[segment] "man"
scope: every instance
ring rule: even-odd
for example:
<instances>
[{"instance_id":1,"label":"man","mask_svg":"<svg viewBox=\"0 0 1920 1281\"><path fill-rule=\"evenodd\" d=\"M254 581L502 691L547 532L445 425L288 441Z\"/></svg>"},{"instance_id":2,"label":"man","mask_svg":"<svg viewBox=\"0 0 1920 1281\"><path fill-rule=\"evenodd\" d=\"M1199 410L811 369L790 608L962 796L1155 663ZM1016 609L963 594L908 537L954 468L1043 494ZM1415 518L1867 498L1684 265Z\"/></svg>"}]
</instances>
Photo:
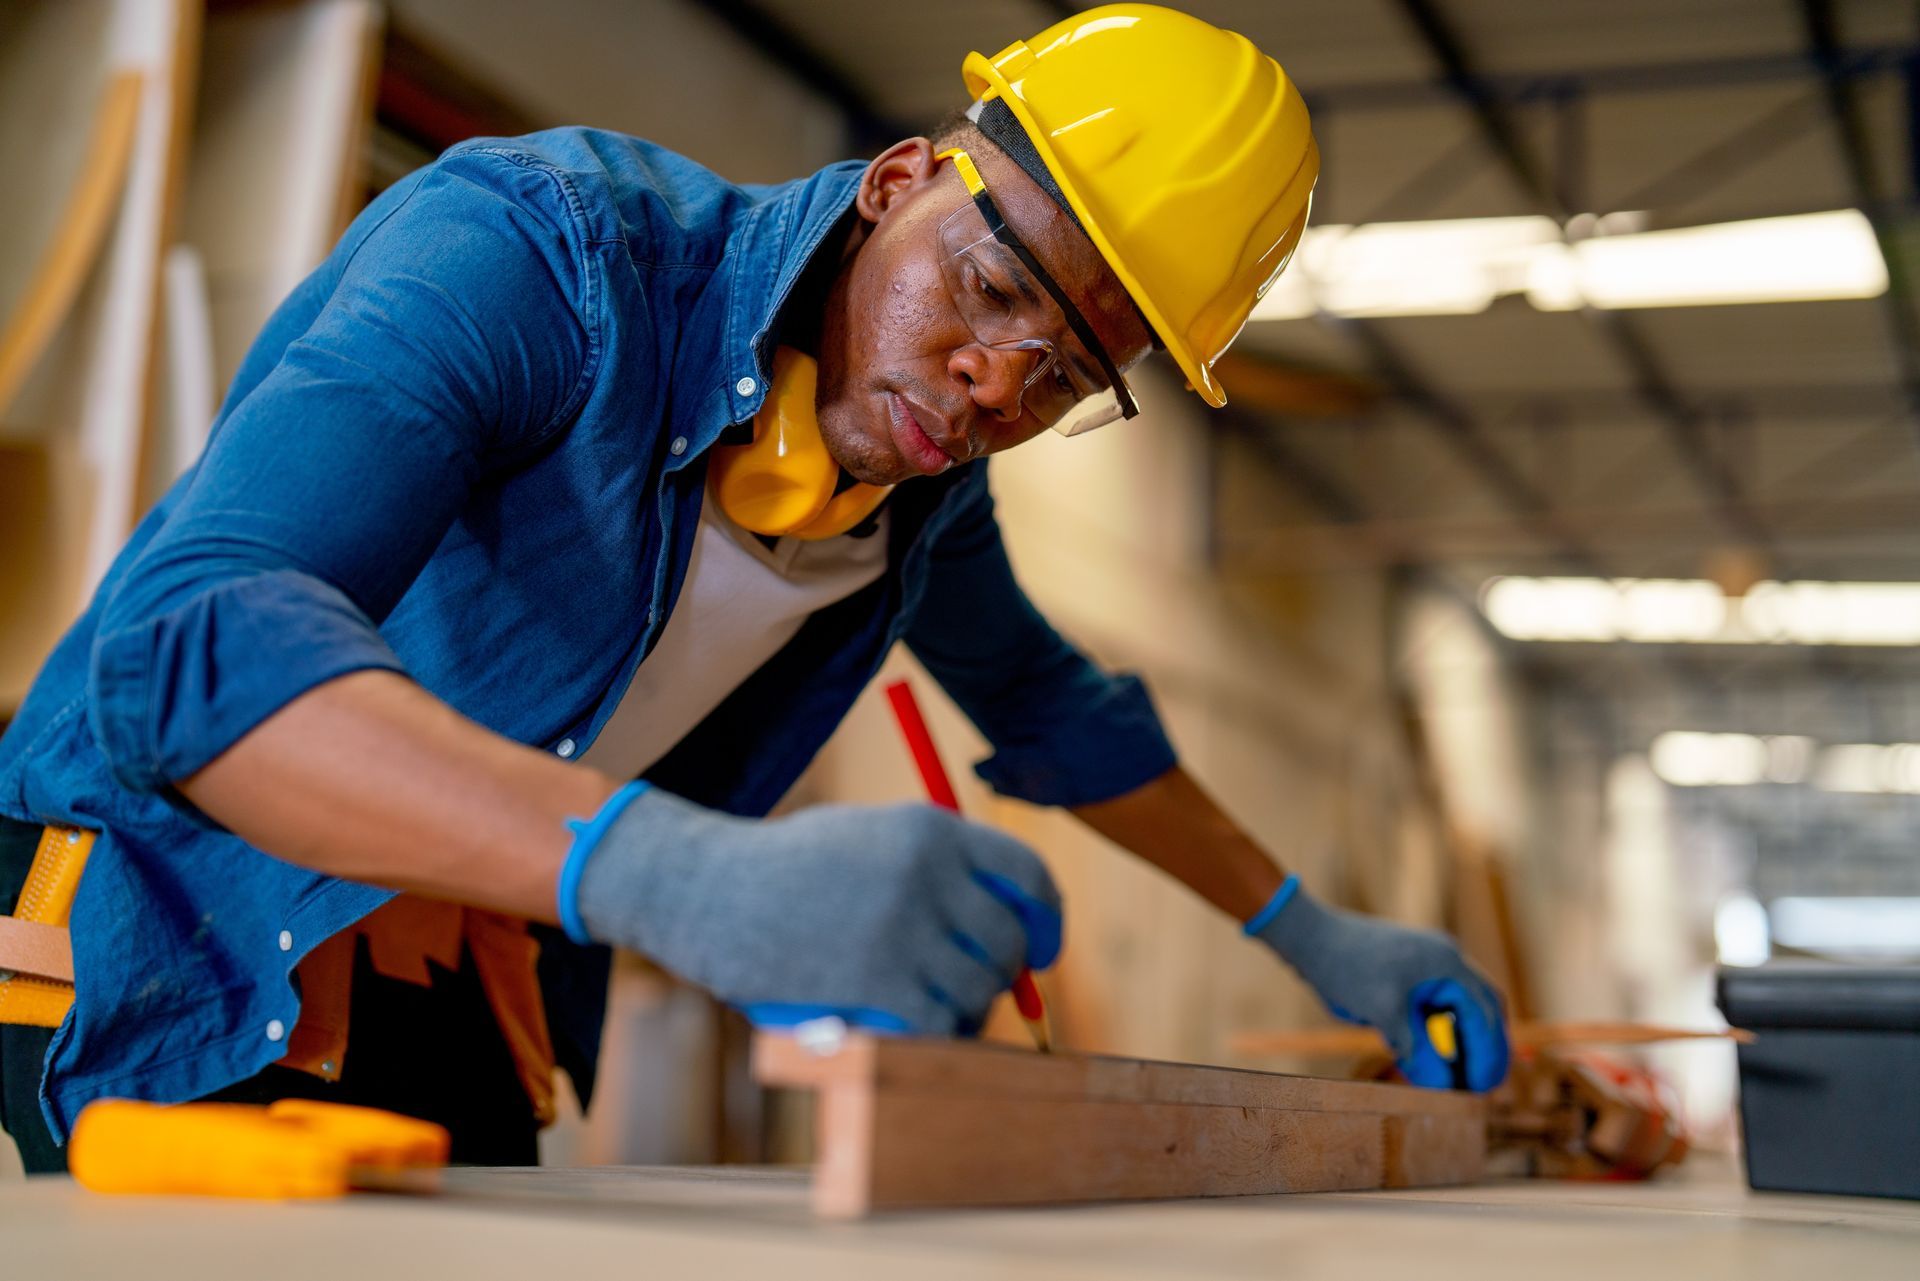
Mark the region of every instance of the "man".
<instances>
[{"instance_id":1,"label":"man","mask_svg":"<svg viewBox=\"0 0 1920 1281\"><path fill-rule=\"evenodd\" d=\"M1001 792L1059 806L1178 877L1290 961L1338 1014L1379 1026L1415 1080L1491 1086L1506 1067L1498 997L1447 940L1319 906L1181 772L1139 682L1101 673L1044 622L1012 578L980 460L1049 428L1080 431L1135 412L1124 369L1162 344L1205 399L1225 403L1209 371L1298 243L1318 162L1304 108L1279 67L1240 37L1164 8L1120 4L1083 13L966 70L971 119L779 188L738 188L644 141L581 129L464 144L378 198L268 323L235 380L204 456L142 524L0 743L0 800L15 896L42 828L93 841L71 918L77 991L56 1032L5 1027L4 1121L38 1167L55 1166L77 1110L96 1096L262 1099L300 1094L387 1106L449 1124L458 1160L530 1161L557 1061L589 1090L610 944L634 949L769 1025L830 1013L885 1031L969 1035L1021 968L1048 966L1060 946L1059 898L1040 860L1014 839L924 806L824 807L764 820L898 639L904 640L995 746L979 772ZM1459 1061L1443 1062L1424 1029L1436 1009L1458 1022Z\"/></svg>"}]
</instances>

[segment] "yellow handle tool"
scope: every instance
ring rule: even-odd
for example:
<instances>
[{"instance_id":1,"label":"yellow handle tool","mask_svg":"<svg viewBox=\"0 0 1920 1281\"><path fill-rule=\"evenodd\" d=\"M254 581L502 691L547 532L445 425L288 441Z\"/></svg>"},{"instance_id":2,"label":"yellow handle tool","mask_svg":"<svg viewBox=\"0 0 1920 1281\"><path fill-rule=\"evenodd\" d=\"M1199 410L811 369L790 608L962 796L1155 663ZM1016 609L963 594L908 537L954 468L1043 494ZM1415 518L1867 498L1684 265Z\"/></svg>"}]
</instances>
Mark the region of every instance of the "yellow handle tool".
<instances>
[{"instance_id":1,"label":"yellow handle tool","mask_svg":"<svg viewBox=\"0 0 1920 1281\"><path fill-rule=\"evenodd\" d=\"M441 1126L379 1110L300 1100L283 1101L267 1106L207 1103L164 1105L128 1100L100 1100L85 1107L75 1124L68 1161L75 1180L92 1191L119 1194L188 1195L272 1199L309 1199L341 1196L364 1180L446 1164L450 1136Z\"/></svg>"},{"instance_id":2,"label":"yellow handle tool","mask_svg":"<svg viewBox=\"0 0 1920 1281\"><path fill-rule=\"evenodd\" d=\"M1453 1089L1469 1089L1465 1063L1458 1040L1457 1018L1450 1011L1440 1010L1428 1014L1425 1021L1427 1036L1435 1051L1449 1065Z\"/></svg>"}]
</instances>

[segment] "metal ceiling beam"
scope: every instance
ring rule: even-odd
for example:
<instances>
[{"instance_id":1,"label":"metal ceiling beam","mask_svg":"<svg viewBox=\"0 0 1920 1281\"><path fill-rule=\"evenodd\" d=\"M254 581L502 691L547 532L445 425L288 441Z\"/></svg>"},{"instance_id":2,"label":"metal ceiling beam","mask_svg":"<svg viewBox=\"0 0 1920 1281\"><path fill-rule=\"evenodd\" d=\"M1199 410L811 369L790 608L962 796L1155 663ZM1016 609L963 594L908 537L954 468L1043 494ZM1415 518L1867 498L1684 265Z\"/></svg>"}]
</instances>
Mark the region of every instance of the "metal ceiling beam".
<instances>
[{"instance_id":1,"label":"metal ceiling beam","mask_svg":"<svg viewBox=\"0 0 1920 1281\"><path fill-rule=\"evenodd\" d=\"M1746 172L1798 137L1819 118L1818 92L1795 96L1731 134L1690 155L1616 200L1617 209L1661 211L1681 206L1709 192L1737 174Z\"/></svg>"},{"instance_id":2,"label":"metal ceiling beam","mask_svg":"<svg viewBox=\"0 0 1920 1281\"><path fill-rule=\"evenodd\" d=\"M1589 730L1604 741L1619 742L1619 729L1613 701L1618 690L1595 688L1576 670L1550 664L1497 631L1485 615L1474 591L1411 545L1403 542L1377 565L1401 589L1418 586L1454 600L1487 640L1506 657L1513 671L1530 685L1556 688L1586 720ZM1231 404L1211 414L1215 430L1209 434L1210 449L1217 451L1230 436L1245 443L1264 461L1272 474L1335 525L1352 528L1357 536L1376 519L1365 503L1330 471L1293 445L1276 424Z\"/></svg>"},{"instance_id":3,"label":"metal ceiling beam","mask_svg":"<svg viewBox=\"0 0 1920 1281\"><path fill-rule=\"evenodd\" d=\"M1366 525L1376 518L1358 496L1328 470L1294 446L1264 420L1232 403L1212 413L1210 440L1219 441L1233 436L1247 443L1263 459L1282 482L1326 518L1339 525Z\"/></svg>"},{"instance_id":4,"label":"metal ceiling beam","mask_svg":"<svg viewBox=\"0 0 1920 1281\"><path fill-rule=\"evenodd\" d=\"M1481 73L1477 78L1485 95L1506 106L1561 100L1573 96L1590 97L1691 88L1713 88L1800 80L1813 70L1804 51L1787 54L1645 63L1567 71ZM1352 112L1395 110L1444 102L1454 93L1450 87L1424 80L1325 85L1302 89L1310 109ZM1920 45L1899 44L1839 48L1830 64L1834 73L1849 81L1903 72L1920 52Z\"/></svg>"},{"instance_id":5,"label":"metal ceiling beam","mask_svg":"<svg viewBox=\"0 0 1920 1281\"><path fill-rule=\"evenodd\" d=\"M1905 410L1903 392L1885 382L1806 383L1771 387L1720 387L1699 390L1695 398L1703 410L1725 420L1738 420L1762 428L1775 426L1802 427L1809 421L1838 422L1878 421ZM1549 392L1522 388L1490 389L1454 398L1455 405L1489 429L1544 421L1567 427L1608 430L1634 418L1640 400L1637 392L1619 388L1567 385ZM1316 414L1332 423L1364 421L1364 415Z\"/></svg>"},{"instance_id":6,"label":"metal ceiling beam","mask_svg":"<svg viewBox=\"0 0 1920 1281\"><path fill-rule=\"evenodd\" d=\"M727 25L735 34L812 91L838 107L846 119L856 147L862 149L884 146L919 131L890 117L869 94L855 84L851 77L789 26L751 0L695 0L697 5Z\"/></svg>"},{"instance_id":7,"label":"metal ceiling beam","mask_svg":"<svg viewBox=\"0 0 1920 1281\"><path fill-rule=\"evenodd\" d=\"M1714 447L1709 417L1699 406L1678 394L1641 330L1619 311L1586 308L1583 313L1594 324L1626 365L1636 394L1665 423L1670 440L1698 489L1709 499L1722 523L1740 540L1758 549L1769 549L1774 537L1747 502L1743 487L1726 458Z\"/></svg>"},{"instance_id":8,"label":"metal ceiling beam","mask_svg":"<svg viewBox=\"0 0 1920 1281\"><path fill-rule=\"evenodd\" d=\"M1477 74L1459 37L1433 0L1399 0L1399 7L1414 26L1428 50L1441 65L1445 81L1455 95L1468 101L1481 131L1508 168L1535 201L1563 220L1573 212L1566 198L1542 166L1536 162L1520 136L1506 105Z\"/></svg>"},{"instance_id":9,"label":"metal ceiling beam","mask_svg":"<svg viewBox=\"0 0 1920 1281\"><path fill-rule=\"evenodd\" d=\"M1625 366L1639 398L1664 422L1677 456L1729 531L1742 542L1766 550L1774 542L1769 532L1745 502L1738 479L1712 442L1708 417L1679 394L1651 346L1631 320L1619 312L1588 308L1581 311ZM1399 5L1441 67L1448 86L1469 105L1482 134L1529 198L1564 227L1578 210L1568 189L1571 173L1549 174L1528 149L1506 104L1477 71L1462 41L1435 0L1399 0Z\"/></svg>"},{"instance_id":10,"label":"metal ceiling beam","mask_svg":"<svg viewBox=\"0 0 1920 1281\"><path fill-rule=\"evenodd\" d=\"M1827 101L1855 193L1874 230L1888 275L1888 289L1882 296L1882 306L1912 414L1913 429L1920 435L1920 322L1916 322L1911 269L1883 203L1883 185L1869 141L1869 126L1856 83L1844 73L1845 58L1839 37L1836 7L1828 0L1801 0L1800 7L1810 51L1823 77ZM1920 140L1910 140L1909 146L1920 146Z\"/></svg>"},{"instance_id":11,"label":"metal ceiling beam","mask_svg":"<svg viewBox=\"0 0 1920 1281\"><path fill-rule=\"evenodd\" d=\"M1473 417L1429 386L1373 322L1353 318L1327 319L1362 347L1374 376L1398 398L1419 413L1523 523L1529 531L1555 549L1579 572L1600 576L1606 575L1590 548L1556 520L1549 497L1521 473L1502 450L1489 441Z\"/></svg>"}]
</instances>

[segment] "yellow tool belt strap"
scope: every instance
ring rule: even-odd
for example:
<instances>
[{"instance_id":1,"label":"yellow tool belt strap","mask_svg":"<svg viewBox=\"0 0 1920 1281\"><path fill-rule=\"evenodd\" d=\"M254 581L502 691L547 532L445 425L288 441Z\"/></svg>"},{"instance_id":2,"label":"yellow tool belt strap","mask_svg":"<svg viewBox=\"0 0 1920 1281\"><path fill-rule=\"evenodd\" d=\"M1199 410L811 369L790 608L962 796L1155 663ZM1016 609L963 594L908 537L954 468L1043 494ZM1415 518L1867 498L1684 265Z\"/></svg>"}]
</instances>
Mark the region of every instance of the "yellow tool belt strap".
<instances>
[{"instance_id":1,"label":"yellow tool belt strap","mask_svg":"<svg viewBox=\"0 0 1920 1281\"><path fill-rule=\"evenodd\" d=\"M74 1000L71 948L67 929L75 892L95 838L93 832L51 824L44 829L12 916L0 918L0 1023L58 1027Z\"/></svg>"}]
</instances>

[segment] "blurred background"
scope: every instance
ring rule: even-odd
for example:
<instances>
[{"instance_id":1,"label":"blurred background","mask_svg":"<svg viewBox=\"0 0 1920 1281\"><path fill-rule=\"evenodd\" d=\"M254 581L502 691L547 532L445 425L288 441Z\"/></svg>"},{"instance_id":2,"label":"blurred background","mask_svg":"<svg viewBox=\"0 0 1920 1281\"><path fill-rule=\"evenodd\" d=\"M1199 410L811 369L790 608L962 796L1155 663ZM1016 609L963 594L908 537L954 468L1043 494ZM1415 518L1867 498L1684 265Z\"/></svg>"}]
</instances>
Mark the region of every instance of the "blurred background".
<instances>
[{"instance_id":1,"label":"blurred background","mask_svg":"<svg viewBox=\"0 0 1920 1281\"><path fill-rule=\"evenodd\" d=\"M1039 440L992 464L1016 568L1045 612L1102 662L1143 673L1190 769L1317 893L1392 918L1455 930L1524 1016L1715 1025L1713 970L1801 954L1890 964L1920 960L1920 317L1914 305L1920 34L1911 0L1188 0L1192 12L1245 33L1282 62L1310 103L1325 165L1306 242L1221 369L1231 406L1205 415L1167 364L1142 373L1142 418L1088 438ZM261 321L370 196L461 138L581 123L646 135L741 181L778 182L919 132L963 101L958 67L1083 7L1063 0L283 0L3 0L0 4L0 627L0 719L7 715L139 514L195 455L226 384ZM1324 1071L1235 1053L1236 1033L1325 1022L1312 996L1224 919L1062 816L999 800L965 779L963 805L1035 843L1065 885L1069 947L1049 983L1059 1034L1074 1049ZM742 1160L792 1154L798 1120L747 1083L738 1021L629 959L616 984L599 1100L550 1133L551 1161ZM876 690L858 708L789 802L915 798L918 781ZM1730 1142L1734 1059L1724 1045L1649 1050L1702 1142ZM956 775L986 748L902 654L888 673L914 678Z\"/></svg>"}]
</instances>

